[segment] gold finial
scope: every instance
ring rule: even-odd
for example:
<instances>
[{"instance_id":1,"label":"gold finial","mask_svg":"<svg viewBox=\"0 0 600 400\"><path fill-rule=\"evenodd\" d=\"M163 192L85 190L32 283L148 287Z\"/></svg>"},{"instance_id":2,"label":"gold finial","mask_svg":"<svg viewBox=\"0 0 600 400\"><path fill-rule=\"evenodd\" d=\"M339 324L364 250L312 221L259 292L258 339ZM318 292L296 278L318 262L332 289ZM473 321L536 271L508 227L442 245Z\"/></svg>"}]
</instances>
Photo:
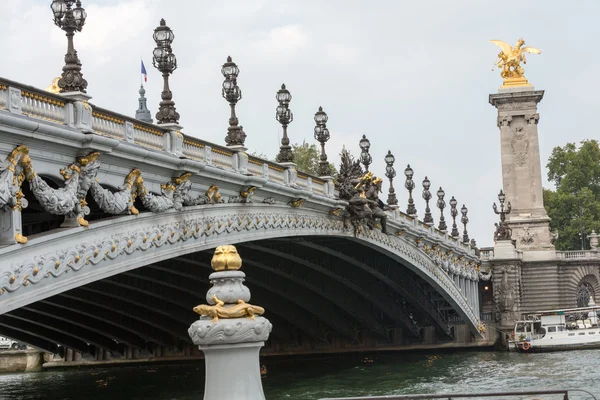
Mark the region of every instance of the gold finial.
<instances>
[{"instance_id":1,"label":"gold finial","mask_svg":"<svg viewBox=\"0 0 600 400\"><path fill-rule=\"evenodd\" d=\"M53 79L51 84L46 88L45 87L45 91L55 94L61 93L60 92L60 88L58 85L58 81L59 81L61 77L60 76Z\"/></svg>"},{"instance_id":2,"label":"gold finial","mask_svg":"<svg viewBox=\"0 0 600 400\"><path fill-rule=\"evenodd\" d=\"M216 271L231 270L239 270L242 264L242 260L240 256L237 251L236 247L232 245L224 245L216 248L214 254L212 258L211 263L212 268Z\"/></svg>"},{"instance_id":3,"label":"gold finial","mask_svg":"<svg viewBox=\"0 0 600 400\"><path fill-rule=\"evenodd\" d=\"M499 40L491 40L491 42L500 47L502 50L498 55L498 59L494 65L502 70L501 73L501 77L504 78L503 84L500 88L513 87L531 87L524 75L524 70L521 66L521 63L526 64L526 60L525 53L542 54L539 49L528 46L523 47L525 42L522 38L517 41L516 46L512 47L507 43Z\"/></svg>"}]
</instances>

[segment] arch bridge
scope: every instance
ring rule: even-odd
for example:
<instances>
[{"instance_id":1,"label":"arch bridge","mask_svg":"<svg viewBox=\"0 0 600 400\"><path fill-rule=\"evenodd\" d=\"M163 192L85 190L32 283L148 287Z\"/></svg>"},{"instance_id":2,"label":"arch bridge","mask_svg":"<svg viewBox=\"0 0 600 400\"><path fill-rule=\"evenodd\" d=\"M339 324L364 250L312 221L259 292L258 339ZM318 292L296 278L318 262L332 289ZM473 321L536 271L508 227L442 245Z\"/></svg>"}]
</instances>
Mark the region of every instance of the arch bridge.
<instances>
[{"instance_id":1,"label":"arch bridge","mask_svg":"<svg viewBox=\"0 0 600 400\"><path fill-rule=\"evenodd\" d=\"M94 353L98 359L117 353L132 357L144 353L193 352L186 328L198 317L191 311L207 290L212 249L222 244L235 244L241 254L254 303L263 306L274 327L269 348L294 352L318 348L365 348L377 344L418 343L433 329L443 341L453 339L452 321L460 318L477 338L485 331L479 319L479 261L474 247L399 211L396 207L386 207L387 230L347 223L347 201L341 200L333 178L312 176L296 170L293 164L279 164L247 155L243 146L223 147L181 133L181 127L149 124L92 105L83 98L57 95L0 78L0 156L4 161L0 170L0 333L55 353L61 347L80 353Z\"/></svg>"}]
</instances>

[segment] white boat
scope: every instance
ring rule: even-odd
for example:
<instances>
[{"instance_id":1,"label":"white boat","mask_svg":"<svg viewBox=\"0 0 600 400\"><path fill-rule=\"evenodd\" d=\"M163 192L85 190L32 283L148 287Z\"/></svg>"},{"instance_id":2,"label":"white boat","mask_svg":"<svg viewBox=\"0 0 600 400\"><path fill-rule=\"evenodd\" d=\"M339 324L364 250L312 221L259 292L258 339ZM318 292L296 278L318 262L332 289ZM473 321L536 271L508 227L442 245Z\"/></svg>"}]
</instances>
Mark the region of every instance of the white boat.
<instances>
[{"instance_id":1,"label":"white boat","mask_svg":"<svg viewBox=\"0 0 600 400\"><path fill-rule=\"evenodd\" d=\"M515 328L508 343L509 351L528 352L541 352L583 349L600 348L600 317L600 307L595 304L594 300L590 297L589 306L570 309L542 311L530 315L524 320L516 321Z\"/></svg>"}]
</instances>

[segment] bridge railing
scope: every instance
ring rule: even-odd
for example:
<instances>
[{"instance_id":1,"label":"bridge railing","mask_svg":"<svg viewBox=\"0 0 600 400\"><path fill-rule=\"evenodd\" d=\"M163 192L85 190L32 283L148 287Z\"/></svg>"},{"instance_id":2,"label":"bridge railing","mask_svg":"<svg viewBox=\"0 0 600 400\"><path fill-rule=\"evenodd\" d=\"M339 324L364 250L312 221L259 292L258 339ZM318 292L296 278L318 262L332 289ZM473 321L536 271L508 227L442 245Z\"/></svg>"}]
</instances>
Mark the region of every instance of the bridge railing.
<instances>
[{"instance_id":1,"label":"bridge railing","mask_svg":"<svg viewBox=\"0 0 600 400\"><path fill-rule=\"evenodd\" d=\"M596 250L581 250L579 251L557 251L556 254L558 259L567 260L579 260L592 259L596 259L600 258L600 251Z\"/></svg>"},{"instance_id":2,"label":"bridge railing","mask_svg":"<svg viewBox=\"0 0 600 400\"><path fill-rule=\"evenodd\" d=\"M164 151L221 168L233 170L240 167L236 163L236 152L231 149L184 134L175 128L151 124L108 110L84 101L84 107L90 107L92 112L91 119L92 133L135 144L151 150ZM0 77L0 109L61 125L68 125L75 121L75 101L53 93L6 79ZM270 181L284 185L293 186L323 196L333 196L333 183L304 172L298 172L294 180L286 172L285 167L275 162L244 154L247 158L247 172L253 175L260 176Z\"/></svg>"}]
</instances>

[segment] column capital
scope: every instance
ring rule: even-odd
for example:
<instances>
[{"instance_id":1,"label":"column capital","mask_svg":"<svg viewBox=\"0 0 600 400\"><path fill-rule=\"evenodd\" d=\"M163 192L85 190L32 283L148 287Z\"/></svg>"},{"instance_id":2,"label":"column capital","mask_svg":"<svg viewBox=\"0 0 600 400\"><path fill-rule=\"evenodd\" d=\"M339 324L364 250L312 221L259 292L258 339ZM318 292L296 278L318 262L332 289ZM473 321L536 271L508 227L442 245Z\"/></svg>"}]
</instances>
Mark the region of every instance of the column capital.
<instances>
[{"instance_id":1,"label":"column capital","mask_svg":"<svg viewBox=\"0 0 600 400\"><path fill-rule=\"evenodd\" d=\"M505 111L510 112L535 109L537 108L537 104L542 100L544 94L544 90L534 90L530 88L532 90L527 90L515 91L515 89L503 89L498 93L489 95L489 103L497 108L499 112Z\"/></svg>"}]
</instances>

